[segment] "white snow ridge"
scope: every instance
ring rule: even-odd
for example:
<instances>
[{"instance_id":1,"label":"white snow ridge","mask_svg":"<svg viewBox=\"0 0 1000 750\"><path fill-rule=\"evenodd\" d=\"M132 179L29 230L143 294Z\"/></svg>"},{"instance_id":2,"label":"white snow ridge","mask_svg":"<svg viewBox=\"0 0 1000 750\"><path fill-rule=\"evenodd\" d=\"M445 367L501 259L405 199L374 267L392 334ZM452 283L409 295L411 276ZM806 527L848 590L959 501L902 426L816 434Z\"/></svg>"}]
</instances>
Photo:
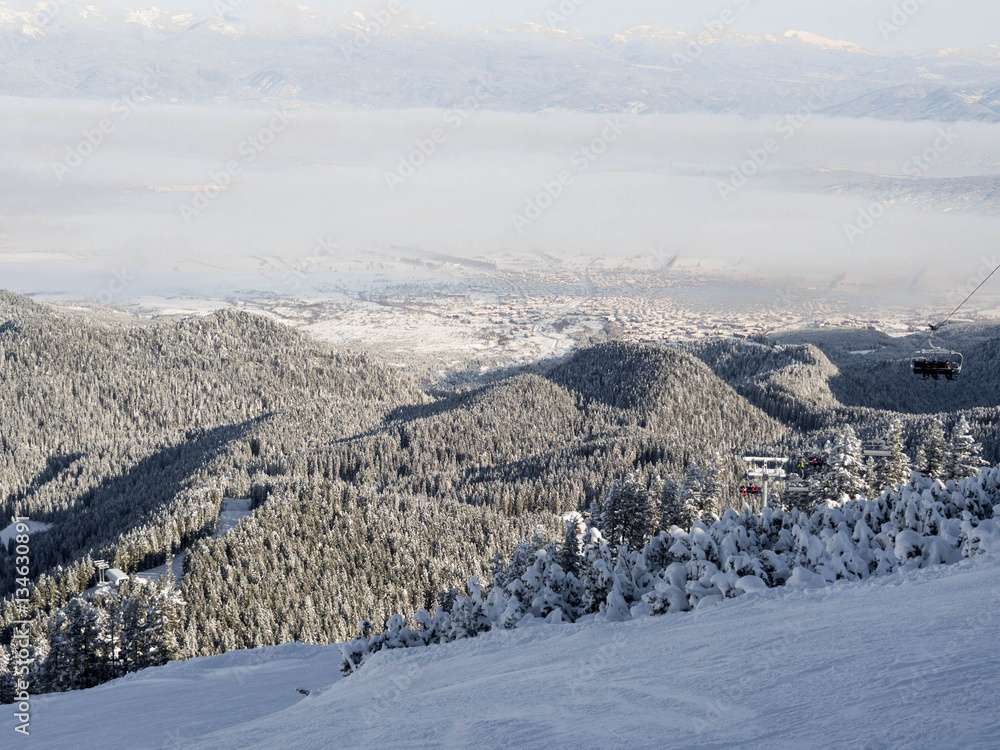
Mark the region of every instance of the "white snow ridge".
<instances>
[{"instance_id":1,"label":"white snow ridge","mask_svg":"<svg viewBox=\"0 0 1000 750\"><path fill-rule=\"evenodd\" d=\"M808 32L789 29L784 34L784 38L794 40L826 50L841 51L862 54L872 55L873 53L854 43L848 41L831 39Z\"/></svg>"},{"instance_id":2,"label":"white snow ridge","mask_svg":"<svg viewBox=\"0 0 1000 750\"><path fill-rule=\"evenodd\" d=\"M1000 559L993 553L945 566L813 589L770 589L695 612L623 622L556 625L498 631L444 645L378 652L351 678L339 678L339 648L294 644L201 658L144 671L93 689L38 697L32 724L33 745L54 750L62 748L344 748L831 748L994 747L1000 732L1000 652L986 645L1000 641Z\"/></svg>"}]
</instances>

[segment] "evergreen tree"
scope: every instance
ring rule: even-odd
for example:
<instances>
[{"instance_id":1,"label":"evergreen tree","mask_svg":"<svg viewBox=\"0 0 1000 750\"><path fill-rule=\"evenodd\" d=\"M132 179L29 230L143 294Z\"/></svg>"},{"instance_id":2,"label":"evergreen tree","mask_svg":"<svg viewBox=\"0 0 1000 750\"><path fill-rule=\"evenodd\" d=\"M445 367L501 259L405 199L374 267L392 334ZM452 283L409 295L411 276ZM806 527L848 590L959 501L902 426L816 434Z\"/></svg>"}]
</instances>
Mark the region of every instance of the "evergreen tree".
<instances>
[{"instance_id":1,"label":"evergreen tree","mask_svg":"<svg viewBox=\"0 0 1000 750\"><path fill-rule=\"evenodd\" d=\"M705 474L698 465L696 461L692 461L688 466L681 484L678 498L681 508L680 518L681 522L679 526L688 529L695 520L709 520L716 509L715 500L709 493L707 487L707 480Z\"/></svg>"},{"instance_id":2,"label":"evergreen tree","mask_svg":"<svg viewBox=\"0 0 1000 750\"><path fill-rule=\"evenodd\" d=\"M621 490L622 524L621 544L632 550L640 550L655 533L658 519L658 503L645 484L641 482L634 476L630 476L625 482Z\"/></svg>"},{"instance_id":3,"label":"evergreen tree","mask_svg":"<svg viewBox=\"0 0 1000 750\"><path fill-rule=\"evenodd\" d=\"M150 631L150 598L148 588L143 582L137 582L133 579L123 584L121 591L121 659L124 672L134 672L152 665L155 648Z\"/></svg>"},{"instance_id":4,"label":"evergreen tree","mask_svg":"<svg viewBox=\"0 0 1000 750\"><path fill-rule=\"evenodd\" d=\"M875 497L880 493L882 488L878 474L878 465L872 456L866 456L863 461L863 478L866 488L865 495L868 497Z\"/></svg>"},{"instance_id":5,"label":"evergreen tree","mask_svg":"<svg viewBox=\"0 0 1000 750\"><path fill-rule=\"evenodd\" d=\"M624 497L623 486L621 482L616 479L605 493L599 505L592 507L591 513L595 524L611 547L622 544L626 534L626 515L630 510Z\"/></svg>"},{"instance_id":6,"label":"evergreen tree","mask_svg":"<svg viewBox=\"0 0 1000 750\"><path fill-rule=\"evenodd\" d=\"M946 439L942 420L940 416L936 416L932 421L922 446L923 459L920 468L920 472L923 476L933 479L944 479L946 474L949 450L949 446Z\"/></svg>"},{"instance_id":7,"label":"evergreen tree","mask_svg":"<svg viewBox=\"0 0 1000 750\"><path fill-rule=\"evenodd\" d=\"M715 452L705 472L704 493L705 498L711 501L710 505L706 505L705 508L709 513L714 512L717 507L724 488L723 476L724 464L719 452Z\"/></svg>"},{"instance_id":8,"label":"evergreen tree","mask_svg":"<svg viewBox=\"0 0 1000 750\"><path fill-rule=\"evenodd\" d=\"M977 475L986 462L981 458L981 447L971 433L971 427L963 414L953 426L949 440L944 469L944 479L958 480Z\"/></svg>"},{"instance_id":9,"label":"evergreen tree","mask_svg":"<svg viewBox=\"0 0 1000 750\"><path fill-rule=\"evenodd\" d=\"M150 650L149 657L150 665L157 666L182 658L184 653L183 642L183 616L184 604L169 568L164 577L157 582L149 603L146 632Z\"/></svg>"},{"instance_id":10,"label":"evergreen tree","mask_svg":"<svg viewBox=\"0 0 1000 750\"><path fill-rule=\"evenodd\" d=\"M613 584L613 564L612 555L607 544L596 527L592 527L587 530L584 540L584 564L580 578L583 589L582 600L582 605L584 613L596 613L607 599Z\"/></svg>"},{"instance_id":11,"label":"evergreen tree","mask_svg":"<svg viewBox=\"0 0 1000 750\"><path fill-rule=\"evenodd\" d=\"M659 527L660 531L669 531L672 526L681 526L684 521L684 515L679 496L679 492L677 484L669 474L661 482L659 497L659 512L660 516Z\"/></svg>"},{"instance_id":12,"label":"evergreen tree","mask_svg":"<svg viewBox=\"0 0 1000 750\"><path fill-rule=\"evenodd\" d=\"M854 499L865 495L867 488L864 478L864 468L861 443L850 425L845 425L836 434L833 440L827 442L824 451L824 467L817 479L820 499L839 501L845 499Z\"/></svg>"},{"instance_id":13,"label":"evergreen tree","mask_svg":"<svg viewBox=\"0 0 1000 750\"><path fill-rule=\"evenodd\" d=\"M891 424L886 435L885 443L892 454L878 463L876 469L876 496L884 489L909 480L911 471L910 461L905 452L902 421L896 418Z\"/></svg>"},{"instance_id":14,"label":"evergreen tree","mask_svg":"<svg viewBox=\"0 0 1000 750\"><path fill-rule=\"evenodd\" d=\"M481 633L491 629L492 625L484 599L482 589L474 575L467 584L468 595L457 597L451 611L451 631L448 636L449 640L474 637Z\"/></svg>"},{"instance_id":15,"label":"evergreen tree","mask_svg":"<svg viewBox=\"0 0 1000 750\"><path fill-rule=\"evenodd\" d=\"M535 529L530 538L523 540L516 545L511 555L510 561L503 570L494 574L493 586L504 591L510 583L520 579L535 560L537 552L542 549L553 549L546 539L544 532L540 529ZM442 602L445 611L450 611L453 603L458 594L457 590L452 587L452 595L448 603Z\"/></svg>"},{"instance_id":16,"label":"evergreen tree","mask_svg":"<svg viewBox=\"0 0 1000 750\"><path fill-rule=\"evenodd\" d=\"M107 671L106 613L85 599L77 596L52 617L46 629L46 637L50 647L40 672L41 683L45 690L56 692L87 688L99 684L106 679Z\"/></svg>"},{"instance_id":17,"label":"evergreen tree","mask_svg":"<svg viewBox=\"0 0 1000 750\"><path fill-rule=\"evenodd\" d=\"M586 529L586 523L582 515L575 512L571 512L564 515L565 532L562 545L559 551L558 560L560 567L566 572L578 576L583 562L583 540Z\"/></svg>"},{"instance_id":18,"label":"evergreen tree","mask_svg":"<svg viewBox=\"0 0 1000 750\"><path fill-rule=\"evenodd\" d=\"M15 676L13 672L14 664L10 652L6 646L0 645L0 705L10 704L14 702L16 682Z\"/></svg>"}]
</instances>

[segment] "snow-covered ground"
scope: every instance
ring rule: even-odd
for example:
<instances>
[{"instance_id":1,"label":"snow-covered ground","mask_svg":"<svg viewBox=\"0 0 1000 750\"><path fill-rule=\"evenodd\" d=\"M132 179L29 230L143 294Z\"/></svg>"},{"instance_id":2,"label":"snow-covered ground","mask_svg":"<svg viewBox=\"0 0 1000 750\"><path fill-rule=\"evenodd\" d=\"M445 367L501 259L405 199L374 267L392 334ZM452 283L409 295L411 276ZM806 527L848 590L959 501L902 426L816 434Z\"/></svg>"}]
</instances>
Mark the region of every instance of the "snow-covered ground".
<instances>
[{"instance_id":1,"label":"snow-covered ground","mask_svg":"<svg viewBox=\"0 0 1000 750\"><path fill-rule=\"evenodd\" d=\"M212 535L213 538L217 538L230 531L244 518L252 512L252 502L249 498L243 499L231 498L225 497L222 502L222 509L219 515L216 530Z\"/></svg>"},{"instance_id":2,"label":"snow-covered ground","mask_svg":"<svg viewBox=\"0 0 1000 750\"><path fill-rule=\"evenodd\" d=\"M548 625L490 634L445 645L375 653L356 675L340 679L338 648L293 644L193 660L144 671L90 690L40 697L32 702L31 740L44 748L346 748L828 748L997 747L1000 727L1000 559L996 555L862 582L807 589L776 589L744 596L707 609L616 624Z\"/></svg>"},{"instance_id":3,"label":"snow-covered ground","mask_svg":"<svg viewBox=\"0 0 1000 750\"><path fill-rule=\"evenodd\" d=\"M218 538L236 527L237 523L252 512L250 499L238 499L225 497L222 502L222 509L218 517L217 528L212 534L212 538ZM183 576L183 565L187 552L186 548L177 553L171 560L171 570L176 581L180 582ZM156 567L135 573L133 577L154 581L160 579L166 572L166 563Z\"/></svg>"},{"instance_id":4,"label":"snow-covered ground","mask_svg":"<svg viewBox=\"0 0 1000 750\"><path fill-rule=\"evenodd\" d=\"M17 527L18 524L12 522L6 527L0 531L0 548L6 549L7 543L18 534ZM45 531L51 528L51 524L31 520L24 522L30 530L29 534L34 534Z\"/></svg>"},{"instance_id":5,"label":"snow-covered ground","mask_svg":"<svg viewBox=\"0 0 1000 750\"><path fill-rule=\"evenodd\" d=\"M244 518L252 512L250 499L223 498L222 509L218 518L217 529L212 533L212 538L217 538L230 531ZM167 567L165 563L158 566L134 573L131 577L152 581L157 581L166 574ZM173 556L170 562L171 570L175 580L179 583L183 576L183 566L187 551L186 547ZM114 585L110 583L105 583L90 587L83 592L85 596L91 596L99 590L108 590ZM33 531L36 526L49 526L45 524L37 524L33 523Z\"/></svg>"}]
</instances>

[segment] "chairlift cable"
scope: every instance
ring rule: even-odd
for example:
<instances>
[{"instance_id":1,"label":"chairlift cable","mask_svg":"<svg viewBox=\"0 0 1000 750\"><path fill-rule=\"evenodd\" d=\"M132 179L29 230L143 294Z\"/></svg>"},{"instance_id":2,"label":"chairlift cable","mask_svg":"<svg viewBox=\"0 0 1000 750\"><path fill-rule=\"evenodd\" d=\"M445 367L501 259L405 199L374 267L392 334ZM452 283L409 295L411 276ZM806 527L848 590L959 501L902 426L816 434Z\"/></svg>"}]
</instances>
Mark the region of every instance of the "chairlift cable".
<instances>
[{"instance_id":1,"label":"chairlift cable","mask_svg":"<svg viewBox=\"0 0 1000 750\"><path fill-rule=\"evenodd\" d=\"M990 278L1000 270L1000 264L986 277L980 283L952 312L946 319L936 326L931 326L934 330L938 329L945 325L974 295Z\"/></svg>"},{"instance_id":2,"label":"chairlift cable","mask_svg":"<svg viewBox=\"0 0 1000 750\"><path fill-rule=\"evenodd\" d=\"M987 281L1000 270L1000 265L998 265L988 274L947 317L937 325L929 324L932 333L928 337L928 343L933 347L933 335L941 328L952 319L957 312L972 298ZM921 347L919 345L909 354L908 359L919 351Z\"/></svg>"}]
</instances>

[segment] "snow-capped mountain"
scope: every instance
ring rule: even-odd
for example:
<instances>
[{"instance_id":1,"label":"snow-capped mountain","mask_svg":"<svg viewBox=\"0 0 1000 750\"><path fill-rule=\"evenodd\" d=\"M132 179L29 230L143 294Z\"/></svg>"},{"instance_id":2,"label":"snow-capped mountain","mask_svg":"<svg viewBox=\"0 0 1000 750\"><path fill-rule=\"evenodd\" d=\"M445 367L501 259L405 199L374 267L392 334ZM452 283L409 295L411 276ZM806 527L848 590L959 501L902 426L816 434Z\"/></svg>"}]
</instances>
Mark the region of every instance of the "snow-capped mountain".
<instances>
[{"instance_id":1,"label":"snow-capped mountain","mask_svg":"<svg viewBox=\"0 0 1000 750\"><path fill-rule=\"evenodd\" d=\"M859 46L851 42L843 40L834 40L804 31L792 30L787 30L784 35L785 40L793 40L805 45L810 45L821 49L862 54L873 55L874 53Z\"/></svg>"},{"instance_id":2,"label":"snow-capped mountain","mask_svg":"<svg viewBox=\"0 0 1000 750\"><path fill-rule=\"evenodd\" d=\"M858 117L878 117L886 119L904 120L931 119L944 121L977 120L988 122L1000 122L1000 85L986 86L945 86L934 84L916 84L900 85L868 93L856 99L829 108L829 114Z\"/></svg>"},{"instance_id":3,"label":"snow-capped mountain","mask_svg":"<svg viewBox=\"0 0 1000 750\"><path fill-rule=\"evenodd\" d=\"M773 34L747 34L727 28L692 34L658 26L638 26L601 36L528 23L498 27L448 27L413 19L392 3L377 11L347 13L285 6L266 15L246 15L238 2L218 3L205 14L173 14L162 10L60 2L29 11L0 6L0 95L114 99L125 95L154 73L142 95L159 101L200 103L290 100L299 106L406 107L455 107L475 92L480 80L491 80L489 93L478 105L497 110L528 112L556 109L591 112L624 111L653 113L728 112L749 115L792 112L819 92L829 113L895 119L1000 120L1000 48L946 49L916 54L879 55L848 41L827 39L799 29ZM101 50L101 64L95 63L94 50Z\"/></svg>"}]
</instances>

